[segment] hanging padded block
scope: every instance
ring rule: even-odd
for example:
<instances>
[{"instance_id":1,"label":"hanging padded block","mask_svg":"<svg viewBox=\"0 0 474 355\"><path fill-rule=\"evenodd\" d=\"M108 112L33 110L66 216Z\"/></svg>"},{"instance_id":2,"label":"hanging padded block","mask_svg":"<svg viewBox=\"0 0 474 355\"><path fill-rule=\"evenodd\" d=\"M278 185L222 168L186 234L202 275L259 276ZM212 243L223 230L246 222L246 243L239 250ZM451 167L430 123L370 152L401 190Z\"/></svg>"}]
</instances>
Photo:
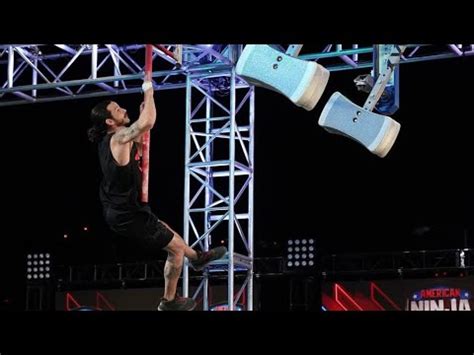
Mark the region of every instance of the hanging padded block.
<instances>
[{"instance_id":1,"label":"hanging padded block","mask_svg":"<svg viewBox=\"0 0 474 355\"><path fill-rule=\"evenodd\" d=\"M314 62L301 60L285 54L267 45L247 45L244 49L236 65L236 73L250 84L263 87L280 93L288 98L296 105L309 111L313 109L319 100L327 84L329 77L329 71L320 65Z\"/></svg>"},{"instance_id":2,"label":"hanging padded block","mask_svg":"<svg viewBox=\"0 0 474 355\"><path fill-rule=\"evenodd\" d=\"M398 135L400 128L400 124L391 118L387 116L382 115L366 110L352 102L339 92L335 92L328 101L321 114L318 123L328 131L334 133L346 136L358 142L364 146L370 151L380 157L385 157L392 147Z\"/></svg>"}]
</instances>

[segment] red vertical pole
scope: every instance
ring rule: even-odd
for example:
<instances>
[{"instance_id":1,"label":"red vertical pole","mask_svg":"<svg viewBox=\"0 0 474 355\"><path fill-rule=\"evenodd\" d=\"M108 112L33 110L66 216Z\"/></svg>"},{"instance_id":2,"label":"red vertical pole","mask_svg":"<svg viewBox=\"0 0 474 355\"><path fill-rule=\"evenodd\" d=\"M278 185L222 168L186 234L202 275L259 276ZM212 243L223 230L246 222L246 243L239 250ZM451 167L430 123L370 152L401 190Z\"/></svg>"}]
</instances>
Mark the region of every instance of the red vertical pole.
<instances>
[{"instance_id":1,"label":"red vertical pole","mask_svg":"<svg viewBox=\"0 0 474 355\"><path fill-rule=\"evenodd\" d=\"M150 138L150 132L148 131L143 135L142 146L142 160L141 164L142 172L142 184L141 201L145 203L148 202L149 171L149 160ZM145 54L145 81L151 81L152 67L152 44L147 44Z\"/></svg>"}]
</instances>

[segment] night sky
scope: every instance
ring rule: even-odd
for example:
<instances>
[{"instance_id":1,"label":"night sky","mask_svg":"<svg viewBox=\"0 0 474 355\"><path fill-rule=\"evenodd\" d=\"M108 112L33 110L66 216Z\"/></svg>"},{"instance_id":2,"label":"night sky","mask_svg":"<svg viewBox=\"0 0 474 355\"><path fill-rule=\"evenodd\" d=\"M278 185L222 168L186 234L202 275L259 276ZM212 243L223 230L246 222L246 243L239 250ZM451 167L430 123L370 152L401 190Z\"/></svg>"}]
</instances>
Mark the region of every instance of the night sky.
<instances>
[{"instance_id":1,"label":"night sky","mask_svg":"<svg viewBox=\"0 0 474 355\"><path fill-rule=\"evenodd\" d=\"M301 237L315 237L321 253L362 252L453 248L474 247L473 208L474 200L473 139L469 124L473 117L472 85L474 57L401 65L400 108L392 117L402 125L397 141L385 159L381 159L347 138L330 134L317 124L320 112L335 90L362 106L367 94L357 91L352 79L368 70L332 72L328 86L316 108L309 112L297 107L279 94L260 88L256 91L255 197L255 245L257 257L281 255L286 239ZM99 170L95 148L86 140L90 109L102 99L82 99L74 101L0 107L4 133L12 143L4 145L4 190L8 197L6 225L10 230L3 233L2 259L14 267L4 275L5 285L1 295L15 298L23 278L24 256L29 251L50 250L58 264L103 263L123 259L141 259L140 253L125 255L115 247L114 236L104 224L98 199ZM183 207L185 91L181 90L155 92L157 121L152 133L150 182L150 199L152 208L159 217L181 232ZM133 94L112 98L128 110L132 119L137 118L141 95Z\"/></svg>"}]
</instances>

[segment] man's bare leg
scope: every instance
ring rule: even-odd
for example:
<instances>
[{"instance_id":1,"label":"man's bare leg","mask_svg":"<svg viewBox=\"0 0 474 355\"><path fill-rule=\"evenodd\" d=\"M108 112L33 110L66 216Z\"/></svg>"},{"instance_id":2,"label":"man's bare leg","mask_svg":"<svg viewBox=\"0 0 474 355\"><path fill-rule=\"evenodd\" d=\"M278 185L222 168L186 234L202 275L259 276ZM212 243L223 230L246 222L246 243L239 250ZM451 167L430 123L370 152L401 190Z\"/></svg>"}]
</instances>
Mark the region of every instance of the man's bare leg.
<instances>
[{"instance_id":1,"label":"man's bare leg","mask_svg":"<svg viewBox=\"0 0 474 355\"><path fill-rule=\"evenodd\" d=\"M202 270L207 264L213 260L218 259L224 256L227 250L225 247L218 247L206 252L198 252L188 246L178 233L177 233L163 221L160 222L169 229L173 233L173 237L169 244L164 248L168 253L168 257L166 262L164 271L165 281L165 285L164 298L168 300L168 301L173 300L176 294L177 285L182 269L184 260L184 256L191 260L192 267L196 270Z\"/></svg>"},{"instance_id":2,"label":"man's bare leg","mask_svg":"<svg viewBox=\"0 0 474 355\"><path fill-rule=\"evenodd\" d=\"M166 223L162 221L159 221L164 225L171 231L172 231L177 238L180 239L183 245L184 250L184 254L188 259L192 260L196 260L198 257L198 255L196 251L187 245L179 234L175 231Z\"/></svg>"},{"instance_id":3,"label":"man's bare leg","mask_svg":"<svg viewBox=\"0 0 474 355\"><path fill-rule=\"evenodd\" d=\"M176 294L177 284L182 270L184 258L185 245L181 238L175 233L174 233L173 237L169 244L164 248L168 252L168 256L165 264L164 271L165 282L164 297L169 301L174 299Z\"/></svg>"}]
</instances>

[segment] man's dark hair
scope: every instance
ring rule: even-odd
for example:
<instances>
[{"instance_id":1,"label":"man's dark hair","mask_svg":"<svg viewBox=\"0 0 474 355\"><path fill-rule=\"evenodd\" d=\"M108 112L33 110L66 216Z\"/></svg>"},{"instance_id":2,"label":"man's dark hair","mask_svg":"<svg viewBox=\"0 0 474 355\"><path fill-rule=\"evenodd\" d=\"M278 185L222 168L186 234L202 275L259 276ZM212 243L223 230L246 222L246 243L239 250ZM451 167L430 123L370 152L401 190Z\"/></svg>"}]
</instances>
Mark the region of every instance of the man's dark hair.
<instances>
[{"instance_id":1,"label":"man's dark hair","mask_svg":"<svg viewBox=\"0 0 474 355\"><path fill-rule=\"evenodd\" d=\"M97 104L91 111L90 117L92 122L92 127L88 131L88 137L91 142L95 143L99 141L107 132L107 125L105 121L106 119L111 117L111 112L107 110L107 106L113 101L110 100L106 100Z\"/></svg>"}]
</instances>

